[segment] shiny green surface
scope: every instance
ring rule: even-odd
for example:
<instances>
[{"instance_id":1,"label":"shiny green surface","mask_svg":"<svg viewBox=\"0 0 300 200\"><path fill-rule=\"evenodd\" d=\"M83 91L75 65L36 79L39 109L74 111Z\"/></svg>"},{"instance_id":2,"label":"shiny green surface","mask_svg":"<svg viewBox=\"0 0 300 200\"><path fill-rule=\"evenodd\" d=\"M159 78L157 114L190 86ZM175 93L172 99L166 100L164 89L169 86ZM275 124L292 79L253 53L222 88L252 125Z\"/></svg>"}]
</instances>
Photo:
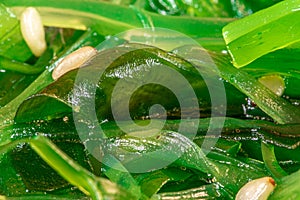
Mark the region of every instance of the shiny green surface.
<instances>
[{"instance_id":1,"label":"shiny green surface","mask_svg":"<svg viewBox=\"0 0 300 200\"><path fill-rule=\"evenodd\" d=\"M248 17L229 24L223 28L223 36L229 51L231 55L234 66L238 68L242 67L250 63L254 60L268 53L288 46L300 40L299 31L299 23L300 19L299 4L299 0L287 0L279 3L266 9L260 11Z\"/></svg>"},{"instance_id":2,"label":"shiny green surface","mask_svg":"<svg viewBox=\"0 0 300 200\"><path fill-rule=\"evenodd\" d=\"M271 175L276 181L277 186L271 199L299 198L299 172L300 166L299 151L299 94L298 45L263 55L254 48L246 51L256 51L258 59L241 69L235 69L230 58L226 53L221 31L223 27L234 20L230 18L214 18L214 16L243 17L275 3L266 0L219 2L205 1L189 3L182 1L148 1L153 4L152 10L145 6L142 1L121 1L105 2L93 0L83 1L79 0L47 1L32 0L28 1L6 0L3 1L18 17L25 6L37 7L43 18L44 24L63 28L46 27L47 52L39 59L32 57L22 42L16 17L7 13L5 6L1 7L0 24L9 28L0 30L0 43L1 91L0 129L0 198L13 199L152 199L233 199L240 188L250 180ZM130 102L130 112L135 124L130 123L125 115L122 122L129 132L122 130L113 118L110 108L111 93L118 81L123 81L124 86L129 86L133 83L123 78L133 77L145 81L142 74L153 67L153 63L163 64L181 74L187 79L195 92L200 106L183 115L184 127L180 128L182 114L178 108L178 101L172 92L163 87L153 84L145 85L135 92ZM104 39L122 31L134 28L151 26L173 29L189 36L209 51L188 46L178 47L182 37L174 37L166 39L161 34L157 39L158 48L129 43L143 38L137 32L131 32L131 37L122 37L109 46L109 50L103 50L100 44ZM61 59L75 50L86 45L96 47L99 52L86 67L80 70L84 75L79 83L75 81L77 70L67 73L55 82L51 77L51 72ZM212 109L222 114L221 106L211 108L207 86L197 70L224 85L226 93L227 118L210 116ZM94 127L95 123L87 120L74 120L72 113L82 106L75 97L82 97L94 94L92 87L96 88L95 109L105 138ZM273 74L282 76L286 86L284 96L278 97L257 81L259 77ZM162 104L167 111L167 119L164 123L160 120L165 114L156 115L157 119L152 119L152 130L143 130L149 123L149 108L156 103ZM102 61L108 61L126 48L131 51L113 61L99 81L93 82L90 75L96 73L98 68L105 67ZM278 21L267 21L265 28L292 17L283 9L269 17L279 16ZM250 41L234 42L249 30L241 31L242 25L230 35L232 44L240 45ZM165 167L137 173L132 170L146 167L145 162L149 162L154 166L158 163L168 163ZM95 151L103 155L104 163L97 160L86 148L83 144L92 144ZM160 80L175 83L174 77L167 73L156 74ZM118 95L120 102L116 109L121 113L126 112L122 106L122 96L127 91L122 91ZM219 72L213 71L206 57L209 53ZM232 23L226 27L232 27L246 20L252 20L255 14ZM17 44L23 51L13 48L10 44ZM195 113L201 111L200 119L195 118ZM189 57L192 50L196 50L195 57ZM87 131L84 138L79 134L83 131ZM274 44L287 40L276 41L269 41ZM175 41L177 49L171 51ZM168 15L157 14L169 11ZM187 92L183 87L179 93ZM260 11L268 14L268 9ZM11 40L3 40L8 36ZM283 3L274 6L281 7ZM14 63L13 58L19 61ZM266 48L265 53L270 51Z\"/></svg>"}]
</instances>

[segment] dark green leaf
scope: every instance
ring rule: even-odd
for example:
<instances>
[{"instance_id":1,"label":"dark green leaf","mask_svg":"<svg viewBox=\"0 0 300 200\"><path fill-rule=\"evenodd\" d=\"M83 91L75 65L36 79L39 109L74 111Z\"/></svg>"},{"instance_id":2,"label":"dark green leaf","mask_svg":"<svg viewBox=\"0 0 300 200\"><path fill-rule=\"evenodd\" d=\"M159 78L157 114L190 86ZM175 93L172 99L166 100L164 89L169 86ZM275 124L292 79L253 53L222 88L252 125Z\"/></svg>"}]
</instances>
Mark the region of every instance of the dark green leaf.
<instances>
[{"instance_id":1,"label":"dark green leaf","mask_svg":"<svg viewBox=\"0 0 300 200\"><path fill-rule=\"evenodd\" d=\"M0 107L4 106L13 99L17 96L24 90L35 80L36 76L37 75L25 75L20 73L14 72L7 70L1 70L0 73L0 100Z\"/></svg>"},{"instance_id":2,"label":"dark green leaf","mask_svg":"<svg viewBox=\"0 0 300 200\"><path fill-rule=\"evenodd\" d=\"M2 153L0 164L0 171L1 169L0 178L0 193L3 194L11 196L21 195L26 193L26 189L27 189L21 178L19 176L15 168L13 167L11 157L10 158L7 154L3 155Z\"/></svg>"},{"instance_id":3,"label":"dark green leaf","mask_svg":"<svg viewBox=\"0 0 300 200\"><path fill-rule=\"evenodd\" d=\"M93 108L89 105L94 102L89 97L95 98L96 114L100 120L112 119L112 115L110 106L112 92L118 81L122 79L124 87L132 88L132 85L139 84L142 79L145 79L145 74L149 74L149 70L156 70L157 64L158 63L171 69L174 69L186 78L189 82L194 90L197 97L200 108L181 108L184 117L192 117L197 116L197 112L201 112L201 117L209 116L211 112L209 93L206 83L198 72L191 64L180 58L156 48L146 46L142 46L142 49L138 49L133 45L122 47L118 47L101 52L90 61L85 67L80 69L81 82L76 76L78 70L71 71L49 86L39 94L25 101L21 106L16 117L17 121L21 119L27 120L26 113L31 113L31 119L47 119L57 113L57 117L61 117L62 113L69 112L69 108L61 109L56 109L55 105L51 110L47 110L41 109L42 105L46 105L48 101L59 104L63 103L73 108L73 110L88 109L84 112L93 112ZM133 119L140 119L148 116L150 107L158 103L163 106L168 112L168 117L174 118L178 118L180 114L179 108L179 103L175 95L169 89L158 84L145 84L132 94L129 107L130 114ZM231 106L228 109L228 115L242 115L242 102L244 102L244 95L240 93L235 89L225 84L232 91L228 98ZM117 97L118 103L113 106L120 114L125 113L126 109L121 102L128 93L125 89L117 93ZM155 78L161 82L171 82L174 77L160 71L160 76ZM210 67L205 65L201 66L215 80L217 79L222 86L223 80L217 78L218 76L208 69ZM222 107L225 105L221 104L214 108L216 114L223 115ZM188 93L182 86L178 86L178 93L183 95ZM101 78L96 75L106 68ZM120 116L121 119L128 120L125 116ZM163 113L158 113L159 117L163 117ZM112 64L108 63L115 58ZM215 86L216 91L220 86ZM42 112L44 116L38 115ZM165 67L161 70L167 70Z\"/></svg>"},{"instance_id":4,"label":"dark green leaf","mask_svg":"<svg viewBox=\"0 0 300 200\"><path fill-rule=\"evenodd\" d=\"M96 177L88 171L79 165L66 155L57 147L47 139L41 136L39 136L32 140L30 142L31 147L52 167L63 177L67 180L72 184L76 186L83 192L91 196L92 199L99 200L104 198L124 199L125 196L128 199L136 199L123 189L119 187L115 184L107 180L102 178Z\"/></svg>"}]
</instances>

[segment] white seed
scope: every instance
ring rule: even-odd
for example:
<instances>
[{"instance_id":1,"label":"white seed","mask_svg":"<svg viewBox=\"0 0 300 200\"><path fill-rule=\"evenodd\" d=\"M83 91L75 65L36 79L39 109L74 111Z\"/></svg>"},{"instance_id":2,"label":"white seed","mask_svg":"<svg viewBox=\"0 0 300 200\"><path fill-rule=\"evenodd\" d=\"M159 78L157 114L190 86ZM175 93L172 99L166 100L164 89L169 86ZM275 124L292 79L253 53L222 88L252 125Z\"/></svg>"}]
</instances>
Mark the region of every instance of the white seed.
<instances>
[{"instance_id":1,"label":"white seed","mask_svg":"<svg viewBox=\"0 0 300 200\"><path fill-rule=\"evenodd\" d=\"M65 57L55 68L52 73L52 77L55 81L56 80L63 75L68 72L74 69L76 69L78 68L87 61L93 56L97 53L97 50L94 48L90 46L86 46L79 49L78 49Z\"/></svg>"},{"instance_id":2,"label":"white seed","mask_svg":"<svg viewBox=\"0 0 300 200\"><path fill-rule=\"evenodd\" d=\"M21 32L25 41L30 49L34 55L38 57L43 54L43 53L46 49L46 46L45 33L41 18L38 12L35 8L31 7L27 7L22 13L20 19Z\"/></svg>"},{"instance_id":3,"label":"white seed","mask_svg":"<svg viewBox=\"0 0 300 200\"><path fill-rule=\"evenodd\" d=\"M272 91L277 95L280 96L284 93L285 85L284 81L282 77L278 75L269 75L261 77L258 80L264 85Z\"/></svg>"},{"instance_id":4,"label":"white seed","mask_svg":"<svg viewBox=\"0 0 300 200\"><path fill-rule=\"evenodd\" d=\"M269 196L273 191L275 187L275 180L270 177L265 177L257 179L256 179L249 182L242 187L237 194L235 200L267 200Z\"/></svg>"}]
</instances>

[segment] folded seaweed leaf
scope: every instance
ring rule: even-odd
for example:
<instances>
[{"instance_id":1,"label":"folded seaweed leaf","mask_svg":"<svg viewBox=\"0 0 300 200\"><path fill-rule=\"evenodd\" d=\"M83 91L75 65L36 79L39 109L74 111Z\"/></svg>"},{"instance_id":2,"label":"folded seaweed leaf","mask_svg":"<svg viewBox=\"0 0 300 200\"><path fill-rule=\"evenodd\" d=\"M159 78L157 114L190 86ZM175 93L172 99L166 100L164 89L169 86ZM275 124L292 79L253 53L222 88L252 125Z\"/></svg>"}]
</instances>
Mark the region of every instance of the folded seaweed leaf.
<instances>
[{"instance_id":1,"label":"folded seaweed leaf","mask_svg":"<svg viewBox=\"0 0 300 200\"><path fill-rule=\"evenodd\" d=\"M44 59L44 54L36 63L37 66L42 65L40 66L47 67L43 65L49 65L47 70L42 73L30 84L29 84L25 90L18 93L16 97L2 107L0 109L0 126L2 126L13 123L13 119L15 115L18 108L23 101L30 96L38 92L54 81L51 75L52 71L57 65L60 61L60 59L75 50L82 46L87 45L96 46L102 37L92 31L86 31L83 35L79 34L75 34L69 39L71 43L63 47L54 43L53 49L57 49L52 53L57 53L61 58L54 61L45 60ZM57 41L57 38L54 40ZM58 39L61 40L61 38ZM28 71L28 69L25 70Z\"/></svg>"},{"instance_id":2,"label":"folded seaweed leaf","mask_svg":"<svg viewBox=\"0 0 300 200\"><path fill-rule=\"evenodd\" d=\"M197 116L197 112L201 112L201 117L210 116L211 111L209 94L206 83L193 65L181 58L153 47L143 46L139 49L136 49L135 45L128 45L114 48L101 52L79 70L82 82L77 80L77 76L78 70L71 71L46 88L38 94L34 95L22 103L15 118L16 122L21 122L41 119L45 120L57 117L61 117L72 110L77 111L82 107L92 112L94 108L99 120L112 119L111 102L111 95L118 81L122 79L123 83L122 87L132 88L132 86L138 85L146 79L151 71L150 77L161 83L170 83L174 81L174 77L166 73L160 72L154 76L157 66L161 65L166 67L162 67L161 70L174 70L184 76L194 90L199 108L180 107L178 100L169 88L153 83L145 84L132 94L129 106L130 114L133 119L138 119L149 116L149 108L155 104L161 104L166 110L169 117L177 118L181 115L185 117L190 117ZM227 112L230 116L239 116L243 114L241 105L244 100L244 95L227 83L227 84L221 79L217 79L231 91L227 98L231 105L238 105L230 107ZM114 105L119 114L126 113L127 109L123 102L123 97L129 95L127 90L121 89L117 94L116 100L119 102ZM177 93L183 95L189 95L184 85L178 85L177 89ZM200 66L216 80L217 74L213 71L209 71L209 66L204 65ZM109 66L106 66L111 56L117 53L123 56L117 56ZM107 67L101 77L96 76L104 67ZM215 106L216 113L224 104ZM162 118L165 114L158 112L158 118ZM119 116L123 120L130 120L124 116ZM186 101L192 101L193 99L186 98ZM223 114L221 108L219 115ZM91 106L94 102L95 108ZM218 90L216 85L214 89ZM43 109L46 107L52 109Z\"/></svg>"},{"instance_id":3,"label":"folded seaweed leaf","mask_svg":"<svg viewBox=\"0 0 300 200\"><path fill-rule=\"evenodd\" d=\"M228 115L242 117L240 107L246 95L250 97L270 116L279 123L296 123L285 125L278 125L262 121L229 119L225 120L225 126L210 126L210 118L201 121L196 138L193 142L186 131L178 133L178 121L167 120L162 131L154 131L154 135L148 136L149 131L136 130L126 135L114 122L110 121L113 117L110 109L111 93L117 81L124 77L136 76L145 81L139 73L149 69L147 63L163 63L179 72L188 79L195 90L200 107L187 113L178 110L179 105L170 91L151 85L145 86L135 94L130 108L132 117L125 116L121 119L150 117L149 107L158 102L165 106L169 118L179 118L181 113L193 118L193 112L201 112L203 118L209 115L211 108L206 86L200 76L196 75L194 67L198 67L207 73L210 69L205 65L199 65L199 60L195 63L152 47L144 47L140 49L129 45L106 51L87 65L81 72L86 75L81 83L75 81L78 71L72 71L51 85L46 87L51 81L51 71L55 65L50 66L49 70L44 73L18 98L0 111L0 172L0 180L6 184L0 184L0 193L10 197L0 196L0 198L15 199L63 198L84 199L88 196L94 199L149 199L166 199L170 198L183 199L197 196L203 198L221 198L232 199L241 186L252 179L272 174L277 177L269 163L282 164L280 161L292 160L291 168L287 172L295 171L295 166L299 168L299 110L288 102L274 95L246 73L237 71L221 56L216 59L221 74L211 73L225 83L231 105ZM220 28L232 19L219 20L183 18L176 17L172 19L132 7L125 7L104 2L90 0L83 2L79 0L72 1L64 0L57 2L51 0L46 2L35 0L25 2L13 0L3 0L18 14L26 6L34 6L38 7L48 25L68 26L85 30L91 28L105 35L147 24L151 27L152 23L156 26L172 27L193 37L220 37ZM92 94L95 98L97 118L102 121L100 125L104 130L107 137L98 137L93 128L94 123L86 124L90 135L95 143L95 151L106 152L104 158L108 166L103 166L88 154L82 142L86 144L92 140L80 140L77 134L80 130L73 124L72 113L90 105L88 101L81 101L80 97L88 99ZM293 176L279 177L278 187L274 194L274 198L284 199L284 197L294 195L298 199L298 171ZM92 83L88 75L94 72L91 68L105 66L98 64L99 60L109 60L113 54L120 52L125 48L131 48L131 52L119 57L104 74L99 81ZM272 153L272 160L265 159L269 172L261 161L260 141L274 143L274 149L262 146L263 154ZM146 159L152 167L144 174L129 174L130 170L143 167ZM221 137L214 148L210 149L200 146L206 139L214 141ZM5 119L11 122L17 108L16 123L10 126L2 126ZM158 170L152 166L160 162L166 164L175 161L164 169ZM219 136L206 135L208 129L223 133ZM186 188L173 187L170 193L166 187L185 183ZM84 193L71 192L70 183L80 189ZM191 128L200 122L189 118ZM175 79L163 72L161 76L167 80ZM123 114L122 101L119 101L118 111ZM163 94L164 98L153 95L153 91ZM23 100L32 94L36 94L27 100L19 107ZM73 46L70 50L87 42L82 42ZM141 98L143 103L151 99L146 105L135 99ZM147 20L144 24L140 18L140 14ZM58 176L48 165L49 165L64 178ZM84 118L74 123L85 123ZM35 150L44 162L37 155L32 156ZM147 120L136 122L147 124ZM33 150L23 143L29 143ZM162 119L164 114L155 116ZM140 68L130 68L131 64ZM110 119L106 124L102 120ZM262 99L257 96L262 92ZM162 190L163 194L155 194ZM131 85L128 81L124 86ZM178 169L171 172L171 168ZM124 170L119 171L113 167ZM37 94L40 89L45 89Z\"/></svg>"},{"instance_id":4,"label":"folded seaweed leaf","mask_svg":"<svg viewBox=\"0 0 300 200\"><path fill-rule=\"evenodd\" d=\"M119 131L119 127L112 122L108 122L101 125L108 137L107 139L100 138L94 138L86 143L94 141L96 144L101 145L102 152L106 155L112 155L107 159L116 158L129 170L145 167L149 160L148 164L168 162L172 160L176 161L169 166L181 169L183 168L196 170L199 176L208 184L212 181L220 185L218 196L234 195L248 180L265 176L270 175L261 162L249 159L256 153L260 153L260 147L254 146L254 149L246 152L250 158L246 159L235 155L239 149L236 149L234 154L230 154L225 151L229 148L234 147L236 142L227 141L232 134L232 138L240 138L242 144L241 148L244 153L245 149L243 139L247 143L258 139L254 136L249 135L250 130L256 129L281 130L285 130L286 125L275 125L271 123L267 124L260 121L232 119L228 118L225 122L223 133L227 139L226 141L222 139L218 142L215 148L211 149L200 148L202 138L201 134L205 133L209 125L209 119L202 120L201 126L199 128L199 134L193 142L182 135L187 133L179 134L169 130L178 128L179 121L167 121L164 131L159 132L155 135L147 135L146 131L141 138L141 134L137 135L137 130L133 130L128 136ZM38 133L46 136L58 145L69 155L87 169L94 170L92 165L90 169L90 160L87 164L86 157L82 154L83 150L76 132L76 129L73 123L66 118L47 122L36 122L36 125L30 124L16 124L11 131L10 138L13 142L13 146L36 137ZM25 148L26 155L20 154L24 145L10 153L9 160L2 158L2 165L6 166L6 171L10 168L14 173L24 170L21 174L23 180L29 180L33 183L45 175L48 183L48 188L54 189L53 182L59 189L66 183L55 181L51 181L47 175L50 171L39 170L39 167L44 166L39 159L25 160L32 157ZM167 180L179 181L188 175L176 177L164 169L161 172L157 171L153 171L147 176L142 174L136 178L137 182L133 184L147 184L142 180L154 181L157 189L166 183ZM124 188L128 187L130 192L136 190L131 184L129 180L125 178L130 174L128 172L123 175L124 171L116 171L116 169L106 166L103 171L107 176ZM185 193L196 194L198 190L189 190L171 194L179 196ZM47 189L35 184L31 184L31 189L47 191ZM146 192L145 195L149 197L154 194L152 190L146 190L144 185L141 191ZM33 174L38 170L39 175L35 180ZM280 149L281 154L290 151L287 149ZM7 173L4 177L11 177L11 173ZM210 151L206 156L202 153ZM27 167L21 167L25 162ZM209 189L205 192L214 192ZM295 156L300 155L295 152ZM159 176L154 176L156 172ZM7 127L6 132L10 129ZM205 191L205 188L200 187ZM189 121L193 124L192 120Z\"/></svg>"}]
</instances>

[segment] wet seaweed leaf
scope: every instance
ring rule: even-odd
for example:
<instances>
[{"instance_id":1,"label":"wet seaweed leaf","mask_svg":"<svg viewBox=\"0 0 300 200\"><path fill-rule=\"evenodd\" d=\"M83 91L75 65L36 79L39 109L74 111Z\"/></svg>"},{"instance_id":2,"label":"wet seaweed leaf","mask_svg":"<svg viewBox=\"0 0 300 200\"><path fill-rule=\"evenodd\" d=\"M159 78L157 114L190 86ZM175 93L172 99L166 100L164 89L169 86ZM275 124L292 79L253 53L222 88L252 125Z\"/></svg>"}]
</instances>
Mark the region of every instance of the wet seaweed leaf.
<instances>
[{"instance_id":1,"label":"wet seaweed leaf","mask_svg":"<svg viewBox=\"0 0 300 200\"><path fill-rule=\"evenodd\" d=\"M242 19L229 24L223 28L223 35L235 67L240 68L250 63L254 60L268 53L288 46L300 40L299 31L299 21L300 17L299 6L299 1L295 0L289 0L280 2L268 8L262 10Z\"/></svg>"}]
</instances>

